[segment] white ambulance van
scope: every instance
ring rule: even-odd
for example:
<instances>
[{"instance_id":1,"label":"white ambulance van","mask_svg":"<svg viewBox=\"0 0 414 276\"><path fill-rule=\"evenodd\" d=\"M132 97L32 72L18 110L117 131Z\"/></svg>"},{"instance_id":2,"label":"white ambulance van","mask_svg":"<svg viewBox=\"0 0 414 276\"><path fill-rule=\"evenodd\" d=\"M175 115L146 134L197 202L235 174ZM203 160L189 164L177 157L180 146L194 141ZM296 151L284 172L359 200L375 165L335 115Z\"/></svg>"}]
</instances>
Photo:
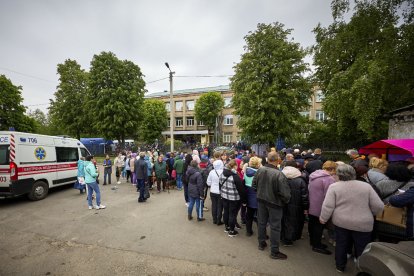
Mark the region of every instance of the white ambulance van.
<instances>
[{"instance_id":1,"label":"white ambulance van","mask_svg":"<svg viewBox=\"0 0 414 276\"><path fill-rule=\"evenodd\" d=\"M81 156L86 157L89 153L84 145L78 140L71 138L35 134L10 131L0 131L0 198L12 197L26 194L31 200L40 200L46 197L50 188L74 183L77 179L77 162Z\"/></svg>"}]
</instances>

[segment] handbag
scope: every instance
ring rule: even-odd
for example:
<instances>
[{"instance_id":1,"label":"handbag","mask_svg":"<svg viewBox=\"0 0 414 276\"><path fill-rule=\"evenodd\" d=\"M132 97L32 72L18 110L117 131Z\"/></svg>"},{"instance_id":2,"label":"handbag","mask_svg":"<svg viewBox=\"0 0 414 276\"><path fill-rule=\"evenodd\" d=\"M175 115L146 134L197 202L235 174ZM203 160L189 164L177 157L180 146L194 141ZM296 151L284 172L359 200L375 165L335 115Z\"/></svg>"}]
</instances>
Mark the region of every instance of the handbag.
<instances>
[{"instance_id":1,"label":"handbag","mask_svg":"<svg viewBox=\"0 0 414 276\"><path fill-rule=\"evenodd\" d=\"M80 185L79 181L77 181L74 183L74 187L72 188L80 190L81 188L81 183Z\"/></svg>"},{"instance_id":2,"label":"handbag","mask_svg":"<svg viewBox=\"0 0 414 276\"><path fill-rule=\"evenodd\" d=\"M86 184L82 184L78 179L74 184L73 188L78 190L82 190L81 191L85 189L86 188Z\"/></svg>"},{"instance_id":3,"label":"handbag","mask_svg":"<svg viewBox=\"0 0 414 276\"><path fill-rule=\"evenodd\" d=\"M407 211L406 207L401 208L395 207L392 206L388 204L389 205L385 205L383 211L378 214L377 213L376 220L379 221L396 226L403 228L406 228Z\"/></svg>"},{"instance_id":4,"label":"handbag","mask_svg":"<svg viewBox=\"0 0 414 276\"><path fill-rule=\"evenodd\" d=\"M177 174L176 171L177 170L172 170L172 171L171 175L172 179L176 179Z\"/></svg>"}]
</instances>

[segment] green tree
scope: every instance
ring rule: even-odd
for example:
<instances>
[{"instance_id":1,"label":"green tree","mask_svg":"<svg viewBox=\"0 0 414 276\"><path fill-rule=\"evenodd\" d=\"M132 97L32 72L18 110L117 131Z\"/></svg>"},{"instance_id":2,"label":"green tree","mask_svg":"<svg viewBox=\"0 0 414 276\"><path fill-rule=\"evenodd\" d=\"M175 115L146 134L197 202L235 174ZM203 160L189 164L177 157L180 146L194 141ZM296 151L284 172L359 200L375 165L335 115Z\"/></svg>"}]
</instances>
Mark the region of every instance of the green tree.
<instances>
[{"instance_id":1,"label":"green tree","mask_svg":"<svg viewBox=\"0 0 414 276\"><path fill-rule=\"evenodd\" d=\"M87 119L85 105L86 93L88 88L87 77L87 72L84 71L76 61L68 59L62 64L58 64L57 69L59 76L59 85L57 86L57 90L54 94L55 100L50 99L49 115L50 113L51 119L56 125L60 125L64 131L65 131L70 135L75 135L77 139L80 139L81 133L87 132Z\"/></svg>"},{"instance_id":2,"label":"green tree","mask_svg":"<svg viewBox=\"0 0 414 276\"><path fill-rule=\"evenodd\" d=\"M313 48L316 69L315 76L325 96L324 109L330 120L334 122L334 132L339 134L342 140L353 139L357 144L362 140L374 140L387 137L387 130L388 126L385 114L392 110L414 103L414 27L412 23L413 2L401 0L392 1L386 0L374 0L356 1L355 8L348 23L343 18L343 14L349 10L349 1L343 0L332 1L332 10L335 22L325 28L319 24L314 30L316 37L316 44ZM401 19L400 14L405 15Z\"/></svg>"},{"instance_id":3,"label":"green tree","mask_svg":"<svg viewBox=\"0 0 414 276\"><path fill-rule=\"evenodd\" d=\"M49 124L48 119L44 112L37 108L38 109L33 110L28 112L28 116L34 120L36 124L36 133L48 135L50 135L49 129Z\"/></svg>"},{"instance_id":4,"label":"green tree","mask_svg":"<svg viewBox=\"0 0 414 276\"><path fill-rule=\"evenodd\" d=\"M112 52L103 52L98 55L94 55L91 65L89 83L88 102L89 118L88 120L93 128L104 137L110 139L117 138L123 146L126 136L136 137L139 127L145 90L145 83L140 68L132 62L125 60L121 61Z\"/></svg>"},{"instance_id":5,"label":"green tree","mask_svg":"<svg viewBox=\"0 0 414 276\"><path fill-rule=\"evenodd\" d=\"M155 139L157 139L161 136L161 132L166 129L168 121L167 113L164 102L156 99L145 99L142 108L142 113L140 130L139 135L146 143L154 143Z\"/></svg>"},{"instance_id":6,"label":"green tree","mask_svg":"<svg viewBox=\"0 0 414 276\"><path fill-rule=\"evenodd\" d=\"M16 131L29 132L34 132L36 127L35 121L27 116L25 115L26 107L22 105L23 98L21 94L22 87L13 85L10 79L9 79L4 75L0 75L0 130L7 130L12 126Z\"/></svg>"},{"instance_id":7,"label":"green tree","mask_svg":"<svg viewBox=\"0 0 414 276\"><path fill-rule=\"evenodd\" d=\"M214 137L218 136L217 135L217 129L216 124L220 119L220 115L224 107L224 100L220 93L221 92L209 92L201 95L197 100L195 106L195 116L197 121L203 121L204 125L207 126L208 130L214 130Z\"/></svg>"},{"instance_id":8,"label":"green tree","mask_svg":"<svg viewBox=\"0 0 414 276\"><path fill-rule=\"evenodd\" d=\"M309 81L304 75L308 70L308 66L303 60L307 53L299 44L292 41L288 37L291 33L291 29L285 29L283 24L279 23L272 24L258 24L256 31L250 33L244 38L246 42L245 51L239 63L234 67L235 73L231 80L231 87L234 92L233 103L235 113L240 116L237 124L242 130L243 135L251 142L258 143L264 143L273 142L279 137L289 138L292 134L292 128L300 117L299 111L308 108L308 100L311 95L311 86Z\"/></svg>"}]
</instances>

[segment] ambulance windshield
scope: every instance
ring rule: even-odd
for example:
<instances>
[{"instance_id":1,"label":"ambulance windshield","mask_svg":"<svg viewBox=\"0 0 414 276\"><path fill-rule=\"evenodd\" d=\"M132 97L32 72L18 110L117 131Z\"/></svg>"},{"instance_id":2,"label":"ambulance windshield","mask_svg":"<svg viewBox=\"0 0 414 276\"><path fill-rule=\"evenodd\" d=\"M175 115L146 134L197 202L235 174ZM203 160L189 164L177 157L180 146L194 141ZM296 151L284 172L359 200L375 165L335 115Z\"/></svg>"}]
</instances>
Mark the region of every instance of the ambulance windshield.
<instances>
[{"instance_id":1,"label":"ambulance windshield","mask_svg":"<svg viewBox=\"0 0 414 276\"><path fill-rule=\"evenodd\" d=\"M0 165L8 165L9 163L9 145L0 145Z\"/></svg>"}]
</instances>

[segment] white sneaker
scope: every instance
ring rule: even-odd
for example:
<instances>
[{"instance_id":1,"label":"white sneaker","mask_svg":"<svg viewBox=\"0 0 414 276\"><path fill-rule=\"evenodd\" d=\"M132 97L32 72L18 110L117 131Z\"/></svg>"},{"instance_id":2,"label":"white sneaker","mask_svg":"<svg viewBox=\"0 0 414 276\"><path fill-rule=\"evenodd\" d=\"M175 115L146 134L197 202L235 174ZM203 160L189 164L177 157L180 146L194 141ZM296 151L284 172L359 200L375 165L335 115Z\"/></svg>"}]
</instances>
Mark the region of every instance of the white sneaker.
<instances>
[{"instance_id":1,"label":"white sneaker","mask_svg":"<svg viewBox=\"0 0 414 276\"><path fill-rule=\"evenodd\" d=\"M103 205L99 205L98 207L97 205L97 209L104 209L107 207Z\"/></svg>"},{"instance_id":2,"label":"white sneaker","mask_svg":"<svg viewBox=\"0 0 414 276\"><path fill-rule=\"evenodd\" d=\"M121 184L121 181L118 181L117 184Z\"/></svg>"},{"instance_id":3,"label":"white sneaker","mask_svg":"<svg viewBox=\"0 0 414 276\"><path fill-rule=\"evenodd\" d=\"M88 206L88 209L91 210L93 209L93 206Z\"/></svg>"}]
</instances>

